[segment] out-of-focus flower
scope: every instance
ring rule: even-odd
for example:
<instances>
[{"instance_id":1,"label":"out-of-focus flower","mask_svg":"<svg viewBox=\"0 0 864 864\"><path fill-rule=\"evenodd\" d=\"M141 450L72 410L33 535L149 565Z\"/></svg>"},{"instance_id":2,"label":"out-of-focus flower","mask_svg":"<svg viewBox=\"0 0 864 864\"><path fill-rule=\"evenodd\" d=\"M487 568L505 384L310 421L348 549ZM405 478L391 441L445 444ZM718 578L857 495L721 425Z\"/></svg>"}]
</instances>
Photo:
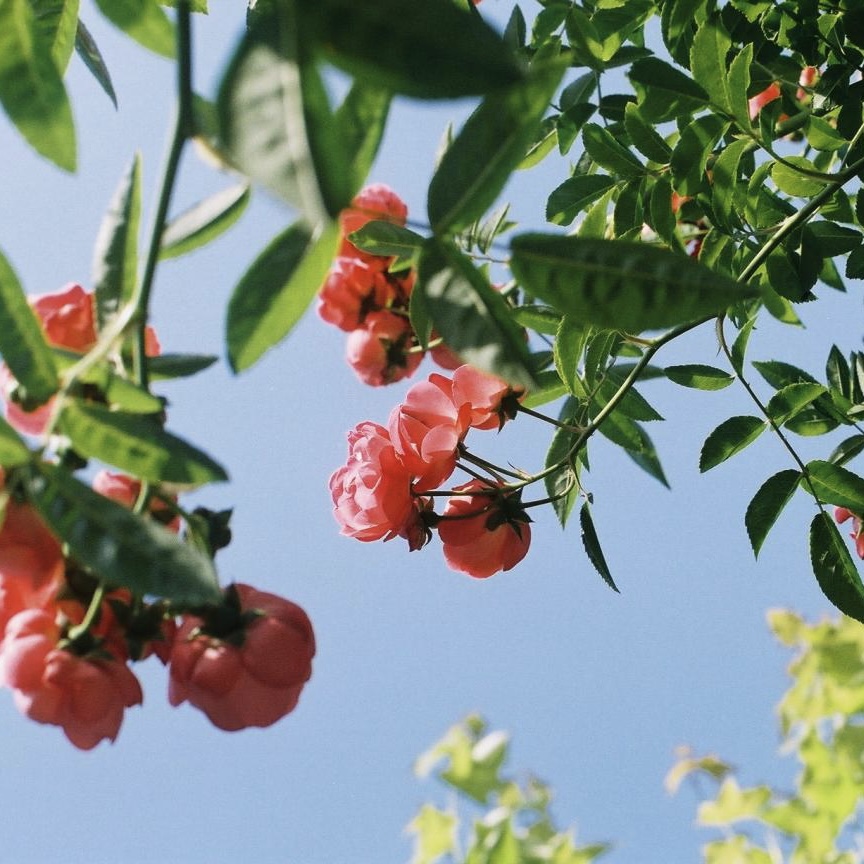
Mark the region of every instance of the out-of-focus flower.
<instances>
[{"instance_id":1,"label":"out-of-focus flower","mask_svg":"<svg viewBox=\"0 0 864 864\"><path fill-rule=\"evenodd\" d=\"M346 359L360 380L371 386L381 386L401 380L412 375L420 364L423 354L419 351L411 350L417 347L415 334L407 318L389 311L377 311L367 316L362 327L351 332L346 340Z\"/></svg>"}]
</instances>

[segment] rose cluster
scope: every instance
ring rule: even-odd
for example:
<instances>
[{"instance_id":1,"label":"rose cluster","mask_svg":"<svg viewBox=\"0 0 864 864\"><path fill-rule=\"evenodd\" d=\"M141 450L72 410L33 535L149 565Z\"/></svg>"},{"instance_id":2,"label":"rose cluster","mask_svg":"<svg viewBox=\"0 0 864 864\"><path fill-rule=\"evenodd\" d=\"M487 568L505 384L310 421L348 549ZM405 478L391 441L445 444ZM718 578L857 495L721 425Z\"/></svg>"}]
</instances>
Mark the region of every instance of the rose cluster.
<instances>
[{"instance_id":1,"label":"rose cluster","mask_svg":"<svg viewBox=\"0 0 864 864\"><path fill-rule=\"evenodd\" d=\"M391 272L392 257L372 254L357 248L347 237L371 221L386 221L404 227L407 217L407 207L398 195L385 185L376 184L364 188L340 216L342 237L337 256L319 293L318 313L322 319L348 333L346 345L346 359L360 380L373 387L390 384L412 376L425 355L409 320L409 301L416 280L412 269ZM441 343L431 349L432 358L446 369L455 369L462 362Z\"/></svg>"},{"instance_id":2,"label":"rose cluster","mask_svg":"<svg viewBox=\"0 0 864 864\"><path fill-rule=\"evenodd\" d=\"M368 420L348 433L348 461L331 476L329 484L336 518L343 534L362 541L387 540L397 536L404 537L413 551L430 541L433 528L438 530L448 567L482 579L515 566L526 555L531 538L529 519L520 499L520 483L508 485L494 473L487 479L470 469L472 479L445 492L435 490L455 472L459 459L472 460L463 442L470 429L498 429L515 416L521 393L502 380L464 364L450 378L436 372L409 389L403 402L392 410L386 427ZM449 496L442 514L435 514L432 504L436 495Z\"/></svg>"},{"instance_id":3,"label":"rose cluster","mask_svg":"<svg viewBox=\"0 0 864 864\"><path fill-rule=\"evenodd\" d=\"M115 741L126 709L142 702L142 688L129 665L155 654L169 669L169 701L174 706L186 701L202 710L217 727L227 730L270 725L295 708L301 689L310 676L315 647L313 629L305 612L293 602L243 584L230 585L219 604L191 610L175 609L165 600L148 601L124 588L111 588L69 556L23 495L13 471L0 471L0 683L11 689L19 711L37 722L60 726L74 746L89 750L105 739ZM60 292L35 299L32 304L50 345L85 353L97 342L92 295L75 284ZM51 410L51 404L28 411L12 399L17 385L5 366L2 375L7 417L11 424L27 434L42 434ZM127 475L100 470L93 479L93 489L124 506L133 508L141 494L141 482ZM181 530L180 510L173 498L155 489L145 518L152 518L174 533ZM145 348L151 356L159 352L158 341L150 330Z\"/></svg>"}]
</instances>

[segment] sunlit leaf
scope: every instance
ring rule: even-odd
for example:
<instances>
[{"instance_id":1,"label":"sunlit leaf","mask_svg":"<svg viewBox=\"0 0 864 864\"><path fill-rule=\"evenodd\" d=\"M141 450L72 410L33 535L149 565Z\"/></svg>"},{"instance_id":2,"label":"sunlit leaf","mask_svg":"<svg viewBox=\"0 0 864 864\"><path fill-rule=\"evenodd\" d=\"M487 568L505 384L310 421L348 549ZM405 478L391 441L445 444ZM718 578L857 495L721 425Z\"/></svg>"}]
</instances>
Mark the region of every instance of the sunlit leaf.
<instances>
[{"instance_id":1,"label":"sunlit leaf","mask_svg":"<svg viewBox=\"0 0 864 864\"><path fill-rule=\"evenodd\" d=\"M31 454L25 443L21 439L13 427L0 416L0 466L9 467L26 463L30 458ZM0 524L2 524L2 515L0 515Z\"/></svg>"},{"instance_id":2,"label":"sunlit leaf","mask_svg":"<svg viewBox=\"0 0 864 864\"><path fill-rule=\"evenodd\" d=\"M826 388L820 384L799 383L789 385L777 391L767 405L767 413L777 425L782 425L799 413L807 406L820 396L827 392Z\"/></svg>"},{"instance_id":3,"label":"sunlit leaf","mask_svg":"<svg viewBox=\"0 0 864 864\"><path fill-rule=\"evenodd\" d=\"M735 380L733 376L721 369L701 364L682 365L666 367L663 372L670 380L682 386L703 390L720 390L732 384Z\"/></svg>"},{"instance_id":4,"label":"sunlit leaf","mask_svg":"<svg viewBox=\"0 0 864 864\"><path fill-rule=\"evenodd\" d=\"M65 170L74 171L76 167L76 142L71 108L61 76L51 52L51 44L44 41L38 29L28 0L4 0L0 5L0 102L13 124L35 150Z\"/></svg>"},{"instance_id":5,"label":"sunlit leaf","mask_svg":"<svg viewBox=\"0 0 864 864\"><path fill-rule=\"evenodd\" d=\"M235 288L228 306L227 323L227 342L229 361L234 371L242 371L253 365L269 349L284 339L299 320L320 288L335 253L339 235L338 225L333 223L316 235L302 223L297 223L273 239L249 267Z\"/></svg>"},{"instance_id":6,"label":"sunlit leaf","mask_svg":"<svg viewBox=\"0 0 864 864\"><path fill-rule=\"evenodd\" d=\"M164 597L189 606L219 602L220 596L217 579L211 560L153 521L133 514L130 510L98 493L63 470L43 463L32 474L27 485L28 496L52 531L68 546L72 557L95 572L111 586L126 587L141 594Z\"/></svg>"},{"instance_id":7,"label":"sunlit leaf","mask_svg":"<svg viewBox=\"0 0 864 864\"><path fill-rule=\"evenodd\" d=\"M158 420L151 416L113 411L102 406L70 401L64 408L60 423L61 429L70 439L76 451L86 457L99 459L145 480L191 485L227 480L227 475L221 466L204 453L185 441L165 431Z\"/></svg>"},{"instance_id":8,"label":"sunlit leaf","mask_svg":"<svg viewBox=\"0 0 864 864\"><path fill-rule=\"evenodd\" d=\"M175 42L173 25L156 0L95 0L97 6L105 17L130 37L149 50L168 58L173 58L175 54Z\"/></svg>"},{"instance_id":9,"label":"sunlit leaf","mask_svg":"<svg viewBox=\"0 0 864 864\"><path fill-rule=\"evenodd\" d=\"M813 491L822 502L846 508L856 513L864 514L864 479L839 465L819 460L815 460L807 463L807 478L810 482L802 481L802 488L808 491Z\"/></svg>"},{"instance_id":10,"label":"sunlit leaf","mask_svg":"<svg viewBox=\"0 0 864 864\"><path fill-rule=\"evenodd\" d=\"M553 436L545 458L545 467L549 468L562 462L560 469L549 475L544 480L548 496L552 499L552 506L562 527L566 527L570 515L579 495L579 489L574 467L575 458L571 457L571 451L578 438L578 433L573 430L558 428Z\"/></svg>"},{"instance_id":11,"label":"sunlit leaf","mask_svg":"<svg viewBox=\"0 0 864 864\"><path fill-rule=\"evenodd\" d=\"M250 200L250 190L247 184L236 184L212 195L180 214L167 225L162 235L160 257L164 259L176 257L190 252L207 244L228 230L243 214Z\"/></svg>"},{"instance_id":12,"label":"sunlit leaf","mask_svg":"<svg viewBox=\"0 0 864 864\"><path fill-rule=\"evenodd\" d=\"M74 48L79 14L79 0L31 0L31 5L37 30L46 44L50 46L52 58L61 75L65 72Z\"/></svg>"},{"instance_id":13,"label":"sunlit leaf","mask_svg":"<svg viewBox=\"0 0 864 864\"><path fill-rule=\"evenodd\" d=\"M754 554L757 557L770 530L798 487L802 475L797 470L789 469L773 475L761 486L748 505L745 515L745 524Z\"/></svg>"},{"instance_id":14,"label":"sunlit leaf","mask_svg":"<svg viewBox=\"0 0 864 864\"><path fill-rule=\"evenodd\" d=\"M586 323L634 332L671 326L718 314L737 300L753 295L754 290L700 265L688 257L643 244L538 234L524 234L513 238L511 268L526 291L564 313Z\"/></svg>"},{"instance_id":15,"label":"sunlit leaf","mask_svg":"<svg viewBox=\"0 0 864 864\"><path fill-rule=\"evenodd\" d=\"M355 194L364 183L376 156L384 133L392 97L391 92L356 79L334 115L337 134L349 159L348 170L351 196Z\"/></svg>"}]
</instances>

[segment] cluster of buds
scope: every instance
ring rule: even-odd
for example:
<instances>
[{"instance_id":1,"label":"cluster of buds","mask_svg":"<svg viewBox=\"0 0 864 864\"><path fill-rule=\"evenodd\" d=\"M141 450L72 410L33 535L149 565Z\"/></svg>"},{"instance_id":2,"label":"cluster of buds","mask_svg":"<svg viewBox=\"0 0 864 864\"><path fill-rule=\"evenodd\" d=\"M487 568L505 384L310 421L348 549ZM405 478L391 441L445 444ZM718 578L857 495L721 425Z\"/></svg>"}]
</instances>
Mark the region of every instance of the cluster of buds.
<instances>
[{"instance_id":1,"label":"cluster of buds","mask_svg":"<svg viewBox=\"0 0 864 864\"><path fill-rule=\"evenodd\" d=\"M470 429L498 429L515 416L521 394L504 381L462 364L450 378L436 372L409 388L404 401L392 410L386 427L368 420L359 424L348 434L348 461L329 478L335 516L343 534L363 541L386 540L399 536L407 540L410 550L421 549L431 538L433 528L438 530L448 567L481 579L515 566L527 553L531 535L528 517L520 498L521 484L508 484L487 465L489 479L468 468L472 480L446 491L435 488L449 479L461 460L481 464L467 452L464 441ZM448 496L448 501L441 515L434 513L433 504L436 496Z\"/></svg>"},{"instance_id":2,"label":"cluster of buds","mask_svg":"<svg viewBox=\"0 0 864 864\"><path fill-rule=\"evenodd\" d=\"M412 377L425 355L409 319L409 302L416 278L411 268L391 272L393 257L372 254L356 247L347 237L371 221L386 221L403 227L407 219L407 206L396 193L382 183L365 187L340 216L341 240L338 254L319 293L318 313L322 319L348 333L345 358L360 380L367 385L381 386ZM455 369L462 362L440 342L431 349L432 358L446 369Z\"/></svg>"},{"instance_id":3,"label":"cluster of buds","mask_svg":"<svg viewBox=\"0 0 864 864\"><path fill-rule=\"evenodd\" d=\"M301 689L310 676L315 643L311 622L299 605L243 584L229 585L219 603L196 609L175 608L166 600L146 600L127 589L108 586L70 556L23 495L14 470L0 471L0 684L11 689L17 709L36 722L60 726L74 746L88 751L103 740L115 741L126 709L143 702L142 689L130 665L154 655L169 669L169 701L174 706L186 701L203 711L215 726L227 730L270 725L295 708ZM33 299L32 305L50 345L81 353L97 344L93 295L72 284L60 292ZM32 407L14 399L18 384L4 366L2 374L7 420L23 434L44 434L53 406ZM95 491L130 509L142 498L141 482L127 475L100 470L91 481ZM166 531L178 533L183 525L182 511L172 496L155 488L143 517L160 523ZM145 350L151 357L160 351L154 332L147 330ZM228 541L223 537L210 544L213 552Z\"/></svg>"}]
</instances>

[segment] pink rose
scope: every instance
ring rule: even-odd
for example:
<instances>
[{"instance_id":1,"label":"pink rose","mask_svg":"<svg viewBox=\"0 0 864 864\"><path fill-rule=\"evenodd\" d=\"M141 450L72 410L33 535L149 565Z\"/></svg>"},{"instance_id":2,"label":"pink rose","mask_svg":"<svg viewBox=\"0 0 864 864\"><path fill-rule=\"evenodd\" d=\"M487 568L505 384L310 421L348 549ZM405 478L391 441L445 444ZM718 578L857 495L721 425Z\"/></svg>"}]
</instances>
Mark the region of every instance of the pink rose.
<instances>
[{"instance_id":1,"label":"pink rose","mask_svg":"<svg viewBox=\"0 0 864 864\"><path fill-rule=\"evenodd\" d=\"M60 726L73 745L84 750L92 749L103 739L114 741L119 731L125 708L142 703L143 697L139 682L124 663L103 656L81 657L57 647L59 632L52 614L43 610L29 609L19 613L10 620L0 650L0 676L5 684L13 689L16 706L24 714L36 722Z\"/></svg>"},{"instance_id":2,"label":"pink rose","mask_svg":"<svg viewBox=\"0 0 864 864\"><path fill-rule=\"evenodd\" d=\"M349 452L347 463L332 475L329 482L335 517L341 527L341 534L366 542L402 536L409 540L416 535L419 517L417 504L411 490L411 475L399 459L386 429L378 424L367 421L359 424L348 435Z\"/></svg>"},{"instance_id":3,"label":"pink rose","mask_svg":"<svg viewBox=\"0 0 864 864\"><path fill-rule=\"evenodd\" d=\"M469 365L462 365L453 374L453 400L456 405L469 405L471 410L470 426L479 429L500 429L508 419L515 417L519 399L525 395L523 390L515 390L506 382L492 375L483 372Z\"/></svg>"},{"instance_id":4,"label":"pink rose","mask_svg":"<svg viewBox=\"0 0 864 864\"><path fill-rule=\"evenodd\" d=\"M234 731L252 726L261 727L270 726L294 708L304 685L311 675L311 662L316 650L311 620L299 606L278 596L239 583L229 590L226 604L213 619L221 622L214 633L203 619L192 616L185 617L176 635L170 661L169 701L174 707L186 701L203 711L214 725L226 731Z\"/></svg>"},{"instance_id":5,"label":"pink rose","mask_svg":"<svg viewBox=\"0 0 864 864\"><path fill-rule=\"evenodd\" d=\"M321 290L318 311L322 319L348 332L360 327L368 313L383 309L393 300L395 293L391 284L380 269L372 268L358 258L338 257L335 262Z\"/></svg>"},{"instance_id":6,"label":"pink rose","mask_svg":"<svg viewBox=\"0 0 864 864\"><path fill-rule=\"evenodd\" d=\"M47 342L52 346L84 354L96 344L98 336L95 323L94 294L85 291L78 283L68 283L61 291L37 296L30 299L31 306L42 324ZM6 417L9 423L20 432L32 435L41 435L51 415L53 399L31 411L27 411L9 398L17 382L4 363L0 369L0 397L6 401ZM161 347L153 329L148 326L145 333L145 352L149 357L160 354Z\"/></svg>"},{"instance_id":7,"label":"pink rose","mask_svg":"<svg viewBox=\"0 0 864 864\"><path fill-rule=\"evenodd\" d=\"M65 570L65 564L60 545L33 508L10 499L6 504L5 515L0 532L0 635L11 617L24 609L32 607L42 607L52 602L63 581Z\"/></svg>"},{"instance_id":8,"label":"pink rose","mask_svg":"<svg viewBox=\"0 0 864 864\"><path fill-rule=\"evenodd\" d=\"M393 409L388 422L389 434L396 452L405 466L415 477L415 487L419 492L434 489L454 471L458 447L468 430L471 413L469 404L460 408L455 404L452 381L439 373L432 373L427 380L411 386L404 401Z\"/></svg>"},{"instance_id":9,"label":"pink rose","mask_svg":"<svg viewBox=\"0 0 864 864\"><path fill-rule=\"evenodd\" d=\"M508 571L524 558L530 545L531 532L526 513L515 496L478 494L474 495L455 495L449 499L438 526L446 562L450 568L476 578L486 578L501 570ZM466 492L492 488L481 480L476 479L456 488L453 492Z\"/></svg>"},{"instance_id":10,"label":"pink rose","mask_svg":"<svg viewBox=\"0 0 864 864\"><path fill-rule=\"evenodd\" d=\"M422 360L422 352L410 350L417 347L415 334L407 318L388 311L377 311L366 316L363 326L350 333L346 342L346 359L360 380L371 386L381 386L396 382L412 375Z\"/></svg>"},{"instance_id":11,"label":"pink rose","mask_svg":"<svg viewBox=\"0 0 864 864\"><path fill-rule=\"evenodd\" d=\"M358 230L370 221L388 221L404 227L407 219L407 206L397 194L384 184L374 184L364 188L353 200L351 206L340 213L340 222L343 238L339 252L340 256L359 258L374 268L386 269L392 259L390 257L374 255L360 250L348 241L348 235Z\"/></svg>"}]
</instances>

